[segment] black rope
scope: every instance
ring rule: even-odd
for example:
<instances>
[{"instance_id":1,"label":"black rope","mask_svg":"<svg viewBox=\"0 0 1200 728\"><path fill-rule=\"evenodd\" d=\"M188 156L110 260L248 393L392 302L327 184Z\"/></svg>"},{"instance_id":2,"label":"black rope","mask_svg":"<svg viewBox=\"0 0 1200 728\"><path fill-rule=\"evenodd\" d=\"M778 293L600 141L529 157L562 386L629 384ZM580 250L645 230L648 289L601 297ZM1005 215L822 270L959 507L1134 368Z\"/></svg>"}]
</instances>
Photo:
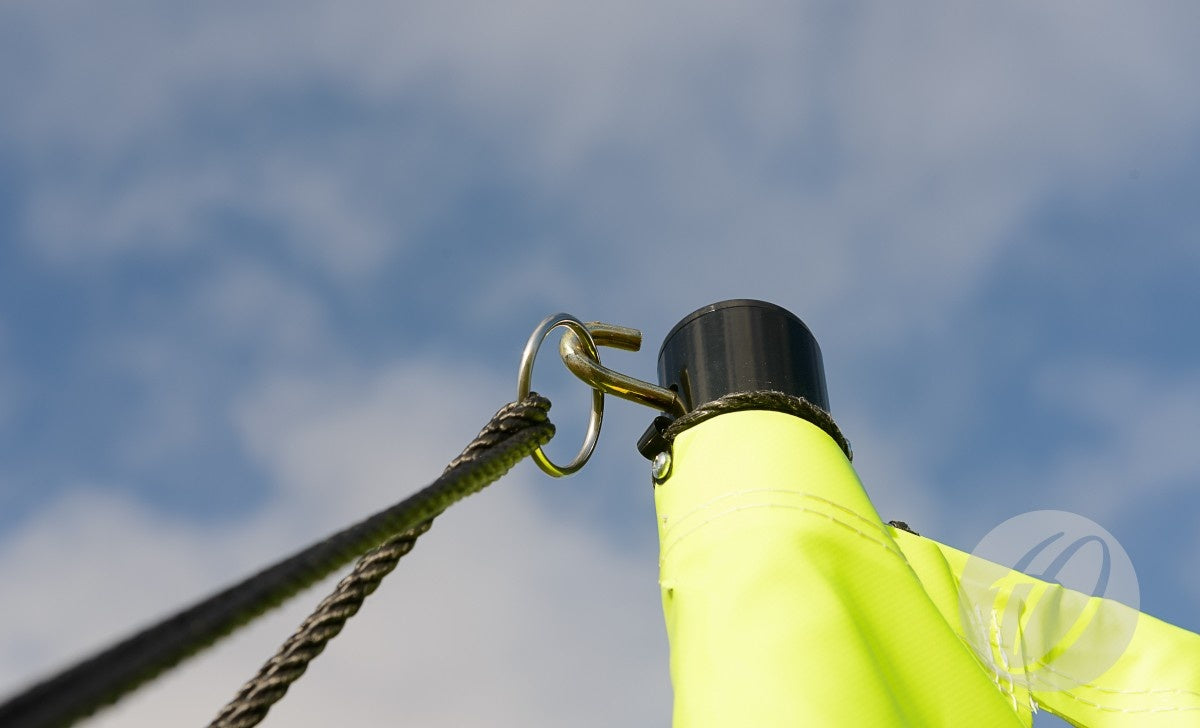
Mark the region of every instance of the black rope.
<instances>
[{"instance_id":1,"label":"black rope","mask_svg":"<svg viewBox=\"0 0 1200 728\"><path fill-rule=\"evenodd\" d=\"M250 728L263 720L272 705L283 697L291 685L306 671L308 664L324 650L328 642L340 632L349 618L356 614L366 597L374 592L384 577L394 569L400 558L413 548L418 537L428 531L432 524L430 519L367 553L358 561L350 574L339 582L331 594L322 601L293 634L262 667L255 677L246 682L235 697L222 709L208 728ZM505 420L498 415L462 453L446 467L446 473L460 463L476 458L502 436Z\"/></svg>"},{"instance_id":2,"label":"black rope","mask_svg":"<svg viewBox=\"0 0 1200 728\"><path fill-rule=\"evenodd\" d=\"M388 557L372 562L374 552L363 559L363 571L373 576L393 554L397 560L428 527L432 519L458 500L487 486L553 436L554 428L547 418L550 401L532 393L523 400L504 406L436 481L415 494L318 543L32 687L0 704L0 725L4 728L56 728L67 726L109 704L274 607L370 549L385 544L379 552L396 545ZM362 580L363 598L375 588ZM392 567L388 567L378 574L380 580Z\"/></svg>"},{"instance_id":3,"label":"black rope","mask_svg":"<svg viewBox=\"0 0 1200 728\"><path fill-rule=\"evenodd\" d=\"M428 531L432 524L431 520L370 551L357 562L354 568L319 605L253 678L245 683L234 698L225 706L211 724L209 728L250 728L264 719L271 706L285 695L290 686L306 671L308 664L324 650L328 642L340 632L349 618L356 614L367 596L375 591L382 579L395 568L400 558L412 549L418 536Z\"/></svg>"},{"instance_id":4,"label":"black rope","mask_svg":"<svg viewBox=\"0 0 1200 728\"><path fill-rule=\"evenodd\" d=\"M918 536L922 535L908 525L906 522L897 520L890 520L887 525L891 526L897 529L902 530L914 535Z\"/></svg>"},{"instance_id":5,"label":"black rope","mask_svg":"<svg viewBox=\"0 0 1200 728\"><path fill-rule=\"evenodd\" d=\"M777 411L793 415L806 420L824 430L839 446L850 460L853 456L850 444L828 412L804 398L776 391L764 390L729 394L699 406L671 422L661 433L667 444L672 443L678 434L702 422L722 414L745 410L762 410Z\"/></svg>"}]
</instances>

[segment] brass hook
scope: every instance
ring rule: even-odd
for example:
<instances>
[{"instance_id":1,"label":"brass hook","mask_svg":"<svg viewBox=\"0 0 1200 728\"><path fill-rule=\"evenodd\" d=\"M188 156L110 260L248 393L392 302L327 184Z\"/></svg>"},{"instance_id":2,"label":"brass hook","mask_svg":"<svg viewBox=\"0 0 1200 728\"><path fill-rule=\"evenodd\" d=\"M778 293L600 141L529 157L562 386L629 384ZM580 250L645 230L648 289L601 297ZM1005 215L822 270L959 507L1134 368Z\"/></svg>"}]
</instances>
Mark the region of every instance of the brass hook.
<instances>
[{"instance_id":1,"label":"brass hook","mask_svg":"<svg viewBox=\"0 0 1200 728\"><path fill-rule=\"evenodd\" d=\"M576 376L594 389L665 412L676 417L686 414L686 407L677 392L614 371L600 364L597 357L586 348L584 343L574 330L568 329L560 341L560 354L566 367ZM636 329L598 322L587 322L585 325L595 345L601 345L628 351L639 351L642 339L641 332Z\"/></svg>"},{"instance_id":2,"label":"brass hook","mask_svg":"<svg viewBox=\"0 0 1200 728\"><path fill-rule=\"evenodd\" d=\"M630 351L640 350L641 332L635 329L596 322L583 323L569 314L558 313L550 315L540 323L528 340L522 354L518 376L518 399L524 398L531 391L534 362L543 339L556 328L567 329L560 342L560 354L567 368L592 389L592 407L584 442L575 458L565 466L552 462L540 447L532 453L533 459L542 470L552 476L559 477L576 472L587 462L595 448L602 423L604 403L603 395L607 393L678 416L686 414L686 408L676 392L621 374L601 365L599 361L599 345Z\"/></svg>"}]
</instances>

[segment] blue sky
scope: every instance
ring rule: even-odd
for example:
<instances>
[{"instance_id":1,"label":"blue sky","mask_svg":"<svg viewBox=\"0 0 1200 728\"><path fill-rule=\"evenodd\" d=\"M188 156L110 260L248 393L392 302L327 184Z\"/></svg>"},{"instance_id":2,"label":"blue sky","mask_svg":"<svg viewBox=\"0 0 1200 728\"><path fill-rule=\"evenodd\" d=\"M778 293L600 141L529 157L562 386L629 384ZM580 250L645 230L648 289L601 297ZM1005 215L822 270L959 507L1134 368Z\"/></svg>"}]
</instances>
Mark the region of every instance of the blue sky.
<instances>
[{"instance_id":1,"label":"blue sky","mask_svg":"<svg viewBox=\"0 0 1200 728\"><path fill-rule=\"evenodd\" d=\"M645 351L611 356L614 367L651 379L658 344L676 321L698 306L736 296L771 300L803 317L822 344L833 412L856 448L856 464L880 513L965 550L1005 518L1040 507L1088 515L1119 537L1138 571L1144 611L1200 631L1200 450L1200 348L1194 326L1200 303L1200 101L1194 3L1009 5L780 3L514 3L6 3L0 11L0 575L6 619L0 627L0 689L5 691L424 484L513 392L519 350L537 321L554 310L643 329ZM349 703L365 717L403 710L424 725L665 725L670 703L655 574L656 547L646 465L632 448L651 412L613 401L597 456L581 475L557 483L524 465L499 487L447 515L278 710L280 725L324 725ZM317 592L94 723L130 726L206 720L320 597ZM543 360L534 383L554 400L561 458L584 429L586 393Z\"/></svg>"}]
</instances>

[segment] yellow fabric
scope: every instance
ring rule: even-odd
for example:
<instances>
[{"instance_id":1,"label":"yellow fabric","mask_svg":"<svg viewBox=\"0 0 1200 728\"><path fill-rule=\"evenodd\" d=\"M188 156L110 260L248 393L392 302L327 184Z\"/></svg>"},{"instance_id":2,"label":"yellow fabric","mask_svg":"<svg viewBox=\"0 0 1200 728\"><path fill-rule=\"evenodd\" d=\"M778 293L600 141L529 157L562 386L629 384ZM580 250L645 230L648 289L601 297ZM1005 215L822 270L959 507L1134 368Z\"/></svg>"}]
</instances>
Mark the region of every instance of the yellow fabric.
<instances>
[{"instance_id":1,"label":"yellow fabric","mask_svg":"<svg viewBox=\"0 0 1200 728\"><path fill-rule=\"evenodd\" d=\"M1031 725L1034 700L1078 724L1099 728L1200 726L1197 636L1139 614L1132 645L1111 670L1090 684L1059 692L1035 690L977 657L965 637L961 580L967 555L883 525L844 454L823 431L796 417L775 412L747 411L721 415L681 433L674 443L672 472L655 490L660 540L660 581L671 654L675 728L803 726L957 726L1018 728ZM1018 574L1000 587L1007 590L1030 578Z\"/></svg>"},{"instance_id":2,"label":"yellow fabric","mask_svg":"<svg viewBox=\"0 0 1200 728\"><path fill-rule=\"evenodd\" d=\"M985 605L987 601L978 597L997 583L1004 584L998 602L1015 593L1029 595L1026 601L1087 604L1087 612L1105 617L1092 619L1089 627L1070 645L1070 652L1085 657L1096 654L1107 663L1115 656L1115 663L1096 678L1070 680L1071 659L1041 665L1013 653L1019 650L1044 655L1054 646L1033 644L1037 631L1025 631L1026 638L1019 646L1007 645L1002 652L995 639L988 640L996 657L994 664L1001 682L1023 702L1030 701L1076 725L1091 728L1194 728L1200 725L1200 636L1109 600L1094 598L997 566L998 578L989 578L987 584L961 584L969 555L934 541L892 529L892 535L948 622L965 637L961 606L963 598ZM1075 620L1081 608L1061 608L1052 612ZM1135 624L1130 640L1125 633L1126 624ZM1061 630L1048 628L1042 634L1061 634ZM1121 648L1110 656L1112 643ZM927 588L936 584L943 588Z\"/></svg>"}]
</instances>

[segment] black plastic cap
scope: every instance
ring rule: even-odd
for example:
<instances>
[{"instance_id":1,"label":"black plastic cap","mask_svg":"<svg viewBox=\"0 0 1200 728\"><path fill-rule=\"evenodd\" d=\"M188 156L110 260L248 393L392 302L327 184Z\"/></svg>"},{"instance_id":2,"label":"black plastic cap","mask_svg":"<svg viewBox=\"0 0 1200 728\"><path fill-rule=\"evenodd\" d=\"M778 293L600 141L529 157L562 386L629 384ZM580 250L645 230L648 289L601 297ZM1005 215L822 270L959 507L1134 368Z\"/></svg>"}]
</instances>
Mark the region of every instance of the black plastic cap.
<instances>
[{"instance_id":1,"label":"black plastic cap","mask_svg":"<svg viewBox=\"0 0 1200 728\"><path fill-rule=\"evenodd\" d=\"M708 305L686 316L667 335L659 352L658 371L660 385L677 390L689 411L728 394L764 390L775 390L803 398L829 412L829 405L821 353L814 336L800 319L782 307L759 300L735 299Z\"/></svg>"}]
</instances>

